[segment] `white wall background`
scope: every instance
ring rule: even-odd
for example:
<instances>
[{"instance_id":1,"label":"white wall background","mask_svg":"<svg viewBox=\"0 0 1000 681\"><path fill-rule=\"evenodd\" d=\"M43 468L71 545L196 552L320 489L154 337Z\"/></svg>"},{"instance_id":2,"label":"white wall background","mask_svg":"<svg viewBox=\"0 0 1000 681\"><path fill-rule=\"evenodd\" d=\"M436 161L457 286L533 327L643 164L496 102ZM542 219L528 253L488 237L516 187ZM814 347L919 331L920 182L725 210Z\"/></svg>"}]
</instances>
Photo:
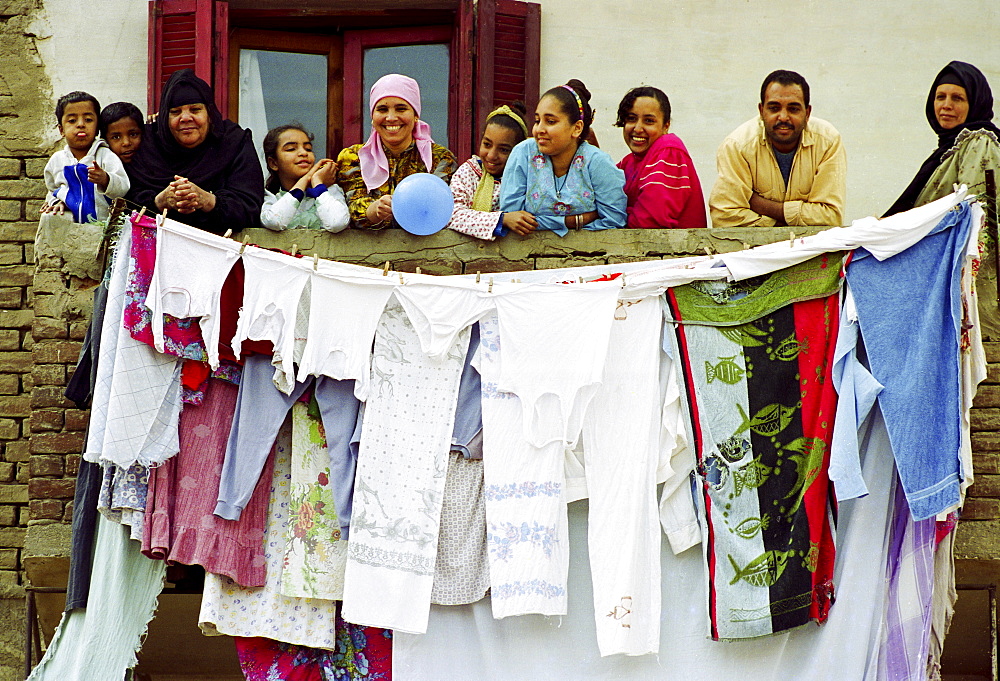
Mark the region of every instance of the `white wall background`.
<instances>
[{"instance_id":1,"label":"white wall background","mask_svg":"<svg viewBox=\"0 0 1000 681\"><path fill-rule=\"evenodd\" d=\"M627 152L619 129L612 127L619 100L629 88L641 84L655 85L669 94L673 110L672 129L689 147L707 196L715 179L715 149L727 133L756 113L761 81L772 69L787 68L801 72L811 85L813 114L834 123L844 138L849 162L847 220L882 212L897 197L937 142L924 116L924 102L934 75L949 61L956 58L976 65L985 73L1000 101L1000 3L996 0L949 0L878 3L865 0L809 0L797 2L766 0L540 0L542 7L542 91L576 76L591 89L597 114L595 128L603 148L617 160ZM147 60L147 2L143 0L45 0L42 16L35 22L38 50L52 82L53 97L78 88L89 91L104 104L120 100L131 101L145 111ZM53 118L52 139L57 138Z\"/></svg>"},{"instance_id":2,"label":"white wall background","mask_svg":"<svg viewBox=\"0 0 1000 681\"><path fill-rule=\"evenodd\" d=\"M627 153L620 129L612 127L620 98L638 84L656 85L668 94L673 110L671 131L683 139L695 162L706 197L715 181L715 151L726 134L757 113L761 81L774 68L798 70L810 84L813 114L831 122L841 133L848 153L848 199L845 220L882 213L900 193L938 142L924 115L925 100L935 74L954 58L971 63L982 69L1000 103L1000 3L996 0L951 0L879 3L865 0L812 0L793 2L766 0L542 0L541 91L577 77L591 90L597 117L594 128L604 149L617 161Z\"/></svg>"},{"instance_id":3,"label":"white wall background","mask_svg":"<svg viewBox=\"0 0 1000 681\"><path fill-rule=\"evenodd\" d=\"M118 101L130 101L145 113L148 52L147 39L148 4L147 0L44 0L41 12L31 27L36 37L36 46L52 85L52 117L47 123L53 142L59 139L54 113L55 103L59 96L75 90L83 90L95 96L102 106Z\"/></svg>"}]
</instances>

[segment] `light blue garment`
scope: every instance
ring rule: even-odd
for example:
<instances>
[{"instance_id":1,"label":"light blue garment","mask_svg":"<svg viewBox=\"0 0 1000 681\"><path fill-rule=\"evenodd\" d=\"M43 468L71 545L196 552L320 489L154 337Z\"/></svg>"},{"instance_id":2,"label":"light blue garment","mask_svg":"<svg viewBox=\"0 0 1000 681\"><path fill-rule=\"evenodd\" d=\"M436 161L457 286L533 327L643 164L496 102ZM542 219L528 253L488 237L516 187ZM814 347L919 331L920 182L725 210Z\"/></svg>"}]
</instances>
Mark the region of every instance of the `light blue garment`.
<instances>
[{"instance_id":1,"label":"light blue garment","mask_svg":"<svg viewBox=\"0 0 1000 681\"><path fill-rule=\"evenodd\" d=\"M87 607L73 610L65 613L44 656L29 677L29 681L123 681L127 670L137 665L136 653L140 648L148 623L153 617L164 581L166 566L163 561L151 560L141 555L139 543L130 539L128 528L109 520L98 513L92 575Z\"/></svg>"},{"instance_id":2,"label":"light blue garment","mask_svg":"<svg viewBox=\"0 0 1000 681\"><path fill-rule=\"evenodd\" d=\"M502 212L527 211L536 217L539 230L550 230L564 237L568 231L564 221L566 216L597 210L599 218L582 228L591 231L625 227L627 219L626 209L627 200L624 190L624 174L605 152L585 142L581 143L566 175L556 179L550 158L540 152L534 138L528 138L517 145L512 151L505 167L500 197L500 208Z\"/></svg>"},{"instance_id":3,"label":"light blue garment","mask_svg":"<svg viewBox=\"0 0 1000 681\"><path fill-rule=\"evenodd\" d=\"M254 490L283 421L294 403L300 398L312 381L298 382L289 395L278 390L273 383L274 368L269 355L253 355L245 359L236 406L223 466L215 515L230 520L239 519ZM348 537L352 508L357 451L352 445L360 404L354 394L354 380L336 380L323 376L316 378L314 392L322 417L330 460L330 484L344 540Z\"/></svg>"},{"instance_id":4,"label":"light blue garment","mask_svg":"<svg viewBox=\"0 0 1000 681\"><path fill-rule=\"evenodd\" d=\"M452 451L460 451L466 459L483 459L481 378L479 373L472 364L472 359L479 346L480 339L478 322L471 326L469 347L460 381L455 421L452 439Z\"/></svg>"},{"instance_id":5,"label":"light blue garment","mask_svg":"<svg viewBox=\"0 0 1000 681\"><path fill-rule=\"evenodd\" d=\"M866 496L869 492L862 477L858 431L867 417L883 387L858 358L858 324L856 319L849 319L854 305L844 304L842 310L832 373L834 386L839 396L831 448L829 476L834 485L838 501Z\"/></svg>"},{"instance_id":6,"label":"light blue garment","mask_svg":"<svg viewBox=\"0 0 1000 681\"><path fill-rule=\"evenodd\" d=\"M881 262L862 249L857 250L847 270L847 278L855 299L863 342L867 351L872 375L885 388L877 398L886 422L901 481L915 521L930 518L960 502L961 401L959 344L961 316L960 276L971 226L971 208L964 202L946 214L928 236L906 250Z\"/></svg>"}]
</instances>

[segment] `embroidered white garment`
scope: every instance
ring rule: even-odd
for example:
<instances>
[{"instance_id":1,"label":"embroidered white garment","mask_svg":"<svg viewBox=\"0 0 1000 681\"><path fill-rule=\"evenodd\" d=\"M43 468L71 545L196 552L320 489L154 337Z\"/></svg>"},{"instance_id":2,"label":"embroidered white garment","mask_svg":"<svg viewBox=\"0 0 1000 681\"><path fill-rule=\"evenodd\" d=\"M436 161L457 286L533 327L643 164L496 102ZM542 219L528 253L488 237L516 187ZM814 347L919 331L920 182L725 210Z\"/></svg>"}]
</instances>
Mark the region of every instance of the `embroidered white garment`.
<instances>
[{"instance_id":1,"label":"embroidered white garment","mask_svg":"<svg viewBox=\"0 0 1000 681\"><path fill-rule=\"evenodd\" d=\"M561 615L566 614L567 598L566 584L569 560L564 461L565 445L561 438L537 448L527 441L522 421L523 408L517 395L497 389L502 346L496 313L490 313L480 321L480 346L473 363L480 372L482 381L483 457L492 613L495 618L526 614Z\"/></svg>"},{"instance_id":2,"label":"embroidered white garment","mask_svg":"<svg viewBox=\"0 0 1000 681\"><path fill-rule=\"evenodd\" d=\"M304 287L309 280L311 270L294 258L282 254L251 247L244 253L243 260L245 271L244 293L235 335L232 342L234 355L241 356L243 340L271 341L274 349L272 364L277 367L275 385L288 395L296 383L293 362L296 314Z\"/></svg>"},{"instance_id":3,"label":"embroidered white garment","mask_svg":"<svg viewBox=\"0 0 1000 681\"><path fill-rule=\"evenodd\" d=\"M589 406L582 432L589 497L588 539L598 646L602 656L617 654L638 655L658 653L660 635L660 534L656 497L656 475L659 459L661 409L659 377L662 314L658 296L637 300L620 300L616 310L602 383Z\"/></svg>"},{"instance_id":4,"label":"embroidered white garment","mask_svg":"<svg viewBox=\"0 0 1000 681\"><path fill-rule=\"evenodd\" d=\"M130 266L131 230L122 230L112 271L104 320L85 459L94 463L109 462L126 469L137 462L145 466L161 463L179 451L177 425L180 409L180 363L177 357L158 353L141 341L135 340L123 326L123 313L127 272Z\"/></svg>"},{"instance_id":5,"label":"embroidered white garment","mask_svg":"<svg viewBox=\"0 0 1000 681\"><path fill-rule=\"evenodd\" d=\"M164 352L163 313L179 317L198 317L210 366L215 370L219 366L218 346L220 338L219 319L220 293L224 282L239 255L240 243L167 219L158 219L156 260L146 303L151 312L151 326L156 350Z\"/></svg>"},{"instance_id":6,"label":"embroidered white garment","mask_svg":"<svg viewBox=\"0 0 1000 681\"><path fill-rule=\"evenodd\" d=\"M306 340L298 370L298 379L303 382L309 375L323 375L340 380L355 379L355 395L362 400L366 399L370 380L371 349L377 325L386 304L395 287L391 279L382 276L368 277L345 276L320 272L312 276L312 288Z\"/></svg>"},{"instance_id":7,"label":"embroidered white garment","mask_svg":"<svg viewBox=\"0 0 1000 681\"><path fill-rule=\"evenodd\" d=\"M210 573L206 573L199 619L199 625L204 635L258 636L295 644L333 650L336 646L335 622L337 605L331 600L286 597L282 594L283 572L288 528L291 472L290 451L291 427L287 419L277 437L274 449L275 461L267 532L265 539L265 557L267 561L266 583L263 587L243 588L229 578Z\"/></svg>"},{"instance_id":8,"label":"embroidered white garment","mask_svg":"<svg viewBox=\"0 0 1000 681\"><path fill-rule=\"evenodd\" d=\"M377 329L372 364L373 381L365 408L356 476L342 615L347 622L419 633L426 631L434 573L441 509L460 379L469 342L470 330L462 330L444 357L438 362L423 353L411 322L395 298L390 298Z\"/></svg>"},{"instance_id":9,"label":"embroidered white garment","mask_svg":"<svg viewBox=\"0 0 1000 681\"><path fill-rule=\"evenodd\" d=\"M524 436L535 447L558 441L572 446L578 437L587 405L600 383L621 283L612 281L586 284L551 284L518 286L495 297L500 337L502 341L502 359L497 389L518 395L523 409Z\"/></svg>"}]
</instances>

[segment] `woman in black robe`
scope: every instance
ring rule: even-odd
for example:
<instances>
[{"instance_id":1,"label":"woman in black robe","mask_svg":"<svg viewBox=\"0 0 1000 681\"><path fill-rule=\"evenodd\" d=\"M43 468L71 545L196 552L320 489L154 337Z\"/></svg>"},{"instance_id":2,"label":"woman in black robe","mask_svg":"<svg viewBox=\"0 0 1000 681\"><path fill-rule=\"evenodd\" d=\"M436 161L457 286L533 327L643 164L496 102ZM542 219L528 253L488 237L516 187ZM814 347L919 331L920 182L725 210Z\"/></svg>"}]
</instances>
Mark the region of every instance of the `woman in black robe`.
<instances>
[{"instance_id":1,"label":"woman in black robe","mask_svg":"<svg viewBox=\"0 0 1000 681\"><path fill-rule=\"evenodd\" d=\"M264 191L262 170L249 131L223 118L215 103L212 88L189 68L172 74L163 89L157 121L147 124L142 144L128 168L131 188L126 198L159 213L167 208L169 217L186 224L215 233L258 226Z\"/></svg>"}]
</instances>

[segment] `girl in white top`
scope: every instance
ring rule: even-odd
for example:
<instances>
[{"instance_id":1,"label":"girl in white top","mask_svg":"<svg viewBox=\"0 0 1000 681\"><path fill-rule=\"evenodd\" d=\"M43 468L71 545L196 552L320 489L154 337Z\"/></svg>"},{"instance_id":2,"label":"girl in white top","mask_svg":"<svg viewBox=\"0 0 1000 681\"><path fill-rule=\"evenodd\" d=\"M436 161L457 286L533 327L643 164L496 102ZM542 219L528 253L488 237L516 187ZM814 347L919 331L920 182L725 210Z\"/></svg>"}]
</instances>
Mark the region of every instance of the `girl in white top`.
<instances>
[{"instance_id":1,"label":"girl in white top","mask_svg":"<svg viewBox=\"0 0 1000 681\"><path fill-rule=\"evenodd\" d=\"M349 226L349 213L342 189L336 183L337 166L334 160L326 158L316 162L312 147L313 135L296 123L276 127L268 132L262 144L270 175L265 185L265 197L261 212L261 223L268 229L280 231L290 228L325 229L336 234Z\"/></svg>"}]
</instances>

